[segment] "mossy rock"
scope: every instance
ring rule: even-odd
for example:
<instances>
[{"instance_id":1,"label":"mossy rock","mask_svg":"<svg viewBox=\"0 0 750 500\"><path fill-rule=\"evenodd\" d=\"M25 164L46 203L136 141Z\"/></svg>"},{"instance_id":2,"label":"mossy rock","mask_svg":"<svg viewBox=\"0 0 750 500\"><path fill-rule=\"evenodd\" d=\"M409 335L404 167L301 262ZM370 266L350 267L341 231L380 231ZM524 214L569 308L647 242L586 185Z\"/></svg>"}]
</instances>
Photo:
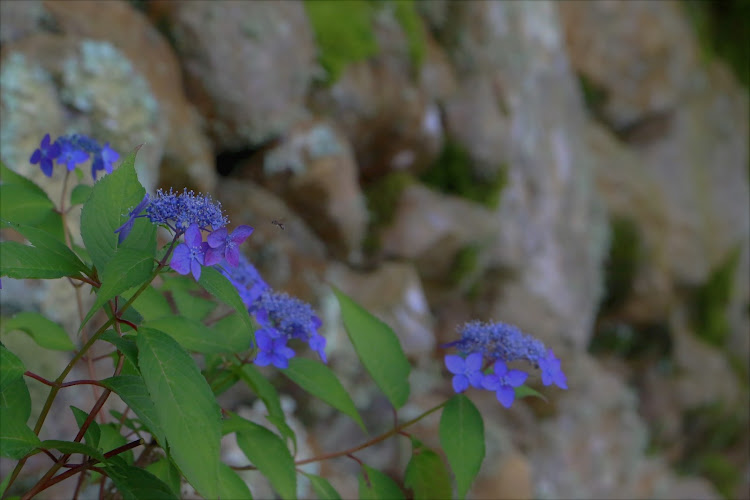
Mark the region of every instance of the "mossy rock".
<instances>
[{"instance_id":1,"label":"mossy rock","mask_svg":"<svg viewBox=\"0 0 750 500\"><path fill-rule=\"evenodd\" d=\"M724 345L729 334L730 328L727 310L734 291L734 282L740 254L739 246L730 252L727 256L711 273L705 283L696 290L693 301L693 317L696 333L700 339L709 344L720 347Z\"/></svg>"},{"instance_id":2,"label":"mossy rock","mask_svg":"<svg viewBox=\"0 0 750 500\"><path fill-rule=\"evenodd\" d=\"M601 308L605 311L610 311L623 303L631 293L634 280L640 262L642 245L641 238L637 225L634 220L624 217L612 217L610 221L611 241L608 255L605 262L605 292Z\"/></svg>"},{"instance_id":3,"label":"mossy rock","mask_svg":"<svg viewBox=\"0 0 750 500\"><path fill-rule=\"evenodd\" d=\"M411 174L399 171L390 173L365 187L364 191L370 220L368 232L363 243L364 251L370 255L380 248L379 231L393 221L398 206L398 202L404 189L417 182L415 177Z\"/></svg>"}]
</instances>

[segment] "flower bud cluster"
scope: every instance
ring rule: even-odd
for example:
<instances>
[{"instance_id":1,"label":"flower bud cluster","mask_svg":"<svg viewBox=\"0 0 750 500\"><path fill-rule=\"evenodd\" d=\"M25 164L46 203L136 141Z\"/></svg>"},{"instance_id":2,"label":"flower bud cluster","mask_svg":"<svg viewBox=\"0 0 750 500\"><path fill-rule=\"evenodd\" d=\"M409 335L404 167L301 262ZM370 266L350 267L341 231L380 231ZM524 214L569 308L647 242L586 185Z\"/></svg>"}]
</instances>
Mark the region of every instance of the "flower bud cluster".
<instances>
[{"instance_id":1,"label":"flower bud cluster","mask_svg":"<svg viewBox=\"0 0 750 500\"><path fill-rule=\"evenodd\" d=\"M527 380L528 372L508 368L507 363L512 361L525 360L541 370L542 381L545 386L553 384L563 389L567 389L567 382L558 360L551 349L547 349L541 341L523 333L515 326L499 322L487 323L472 321L462 326L459 330L461 338L444 346L456 348L460 355L445 355L446 368L454 375L452 383L455 392L460 393L471 387L494 391L499 402L507 408L511 406L515 398L515 388L520 386ZM491 365L491 369L485 369Z\"/></svg>"},{"instance_id":2,"label":"flower bud cluster","mask_svg":"<svg viewBox=\"0 0 750 500\"><path fill-rule=\"evenodd\" d=\"M216 266L237 289L244 303L261 328L255 332L256 341L259 351L254 363L260 366L272 365L282 369L288 368L288 360L295 356L295 352L287 343L295 339L308 343L309 347L319 355L323 362L327 362L325 351L326 339L317 332L322 323L309 304L285 293L273 291L262 279L256 268L240 253L238 266L232 267Z\"/></svg>"},{"instance_id":3,"label":"flower bud cluster","mask_svg":"<svg viewBox=\"0 0 750 500\"><path fill-rule=\"evenodd\" d=\"M74 170L78 164L88 161L90 156L93 160L91 167L92 178L96 179L98 171L103 170L107 173L111 173L115 162L119 159L119 154L110 147L108 142L103 146L99 145L96 141L82 134L73 134L62 136L52 142L48 133L42 140L39 148L35 150L30 158L30 163L34 165L39 164L42 171L47 177L51 177L53 172L53 160L56 160L59 165L65 165L68 171Z\"/></svg>"}]
</instances>

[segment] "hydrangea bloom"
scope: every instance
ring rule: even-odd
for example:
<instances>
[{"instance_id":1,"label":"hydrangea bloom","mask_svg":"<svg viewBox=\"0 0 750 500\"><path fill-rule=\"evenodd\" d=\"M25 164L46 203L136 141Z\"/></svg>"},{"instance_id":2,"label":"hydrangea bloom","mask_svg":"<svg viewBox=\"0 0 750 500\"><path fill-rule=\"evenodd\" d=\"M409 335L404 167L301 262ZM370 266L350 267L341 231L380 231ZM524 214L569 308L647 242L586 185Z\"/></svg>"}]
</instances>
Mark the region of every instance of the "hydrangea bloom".
<instances>
[{"instance_id":1,"label":"hydrangea bloom","mask_svg":"<svg viewBox=\"0 0 750 500\"><path fill-rule=\"evenodd\" d=\"M252 234L253 228L246 225L240 225L230 234L225 227L220 228L208 235L207 242L210 248L206 251L206 265L214 265L226 259L230 266L235 267L239 264L239 245Z\"/></svg>"},{"instance_id":2,"label":"hydrangea bloom","mask_svg":"<svg viewBox=\"0 0 750 500\"><path fill-rule=\"evenodd\" d=\"M175 193L170 189L168 193L159 189L146 209L146 215L152 223L165 225L177 233L181 233L194 223L202 230L215 230L224 226L229 222L222 212L221 203L213 201L209 195L196 194L192 191L185 190L181 193Z\"/></svg>"},{"instance_id":3,"label":"hydrangea bloom","mask_svg":"<svg viewBox=\"0 0 750 500\"><path fill-rule=\"evenodd\" d=\"M504 407L509 408L512 404L515 398L515 393L514 388L523 384L529 375L521 370L509 370L504 361L496 361L494 365L494 373L483 377L482 382L482 386L486 389L495 391L497 399Z\"/></svg>"},{"instance_id":4,"label":"hydrangea bloom","mask_svg":"<svg viewBox=\"0 0 750 500\"><path fill-rule=\"evenodd\" d=\"M462 392L470 386L479 387L496 392L497 400L506 407L510 407L515 398L514 388L523 384L529 374L519 370L509 370L506 363L511 361L524 360L541 369L542 381L545 386L554 384L563 389L567 389L566 378L557 359L551 349L547 349L541 341L523 333L515 326L499 322L487 323L472 321L462 326L459 330L461 338L443 347L454 347L461 356L449 355L445 357L446 368L454 374L453 387L455 392ZM492 371L484 374L481 367L494 363Z\"/></svg>"},{"instance_id":5,"label":"hydrangea bloom","mask_svg":"<svg viewBox=\"0 0 750 500\"><path fill-rule=\"evenodd\" d=\"M39 148L35 150L30 158L30 163L34 165L39 164L41 169L45 176L50 177L52 176L53 165L52 161L60 156L61 152L60 146L57 142L51 143L50 135L46 134L42 140Z\"/></svg>"},{"instance_id":6,"label":"hydrangea bloom","mask_svg":"<svg viewBox=\"0 0 750 500\"><path fill-rule=\"evenodd\" d=\"M237 290L246 307L250 310L263 293L271 288L262 278L255 267L251 264L243 254L239 253L238 265L234 267L219 265L213 266L216 268L229 279L232 284Z\"/></svg>"},{"instance_id":7,"label":"hydrangea bloom","mask_svg":"<svg viewBox=\"0 0 750 500\"><path fill-rule=\"evenodd\" d=\"M53 167L52 160L57 159L57 163L65 165L68 171L74 170L77 165L88 160L90 154L93 158L91 176L96 180L97 170L104 170L108 173L112 172L114 163L119 159L119 154L106 143L102 148L95 140L81 134L72 134L59 137L52 144L47 133L41 143L40 148L34 151L30 159L31 164L39 164L45 176L51 177Z\"/></svg>"},{"instance_id":8,"label":"hydrangea bloom","mask_svg":"<svg viewBox=\"0 0 750 500\"><path fill-rule=\"evenodd\" d=\"M119 233L118 238L118 244L122 244L131 231L133 227L135 219L140 216L141 212L143 211L150 201L150 197L147 192L143 199L134 209L130 211L128 219L124 224L114 231L115 233Z\"/></svg>"},{"instance_id":9,"label":"hydrangea bloom","mask_svg":"<svg viewBox=\"0 0 750 500\"><path fill-rule=\"evenodd\" d=\"M196 281L200 279L201 271L201 266L204 265L204 258L205 252L208 247L207 243L203 242L201 232L197 224L193 224L185 231L185 241L175 248L170 264L173 269L180 274L185 275L191 272Z\"/></svg>"},{"instance_id":10,"label":"hydrangea bloom","mask_svg":"<svg viewBox=\"0 0 750 500\"><path fill-rule=\"evenodd\" d=\"M288 360L295 356L295 352L286 345L288 339L286 337L277 335L277 332L272 329L265 328L256 331L255 335L259 350L254 363L260 366L266 366L271 364L281 369L288 368Z\"/></svg>"}]
</instances>

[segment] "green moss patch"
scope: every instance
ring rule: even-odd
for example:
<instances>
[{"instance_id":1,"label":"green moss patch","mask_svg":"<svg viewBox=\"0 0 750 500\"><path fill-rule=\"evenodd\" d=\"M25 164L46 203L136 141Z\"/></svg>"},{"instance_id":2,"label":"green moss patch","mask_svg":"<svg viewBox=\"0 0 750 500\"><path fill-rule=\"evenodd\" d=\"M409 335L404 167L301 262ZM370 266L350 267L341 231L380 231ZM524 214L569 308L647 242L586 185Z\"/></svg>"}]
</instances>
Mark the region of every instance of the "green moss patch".
<instances>
[{"instance_id":1,"label":"green moss patch","mask_svg":"<svg viewBox=\"0 0 750 500\"><path fill-rule=\"evenodd\" d=\"M638 228L634 220L624 217L612 217L610 221L611 241L609 251L605 265L605 292L601 308L605 311L612 310L621 304L630 294L639 263L642 243Z\"/></svg>"},{"instance_id":2,"label":"green moss patch","mask_svg":"<svg viewBox=\"0 0 750 500\"><path fill-rule=\"evenodd\" d=\"M740 248L738 247L729 253L725 259L714 269L704 284L696 290L694 298L694 323L696 332L699 338L708 344L720 347L724 345L730 330L728 319L727 310L733 292L735 275L740 255Z\"/></svg>"},{"instance_id":3,"label":"green moss patch","mask_svg":"<svg viewBox=\"0 0 750 500\"><path fill-rule=\"evenodd\" d=\"M493 176L488 178L481 178L474 173L472 167L472 160L466 150L455 142L447 141L438 159L419 179L425 184L441 192L463 197L481 204L493 209L498 206L502 190L507 184L507 166L503 165L497 169L497 173Z\"/></svg>"},{"instance_id":4,"label":"green moss patch","mask_svg":"<svg viewBox=\"0 0 750 500\"><path fill-rule=\"evenodd\" d=\"M364 242L364 248L367 253L375 251L380 246L378 234L380 229L392 222L395 215L399 200L404 189L417 181L414 176L405 172L393 172L369 184L364 190L370 219L368 233Z\"/></svg>"}]
</instances>

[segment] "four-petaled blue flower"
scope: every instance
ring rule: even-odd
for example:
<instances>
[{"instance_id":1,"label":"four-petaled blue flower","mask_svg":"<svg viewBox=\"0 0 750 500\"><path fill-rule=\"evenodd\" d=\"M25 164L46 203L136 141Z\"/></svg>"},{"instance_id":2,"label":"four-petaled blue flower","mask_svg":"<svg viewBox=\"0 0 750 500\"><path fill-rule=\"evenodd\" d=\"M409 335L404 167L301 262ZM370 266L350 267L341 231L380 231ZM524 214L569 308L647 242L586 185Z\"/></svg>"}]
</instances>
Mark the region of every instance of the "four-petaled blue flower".
<instances>
[{"instance_id":1,"label":"four-petaled blue flower","mask_svg":"<svg viewBox=\"0 0 750 500\"><path fill-rule=\"evenodd\" d=\"M273 328L262 328L255 332L256 341L259 351L254 361L254 363L260 366L266 366L270 364L280 369L284 369L288 368L288 360L295 356L295 352L286 345L288 339Z\"/></svg>"},{"instance_id":2,"label":"four-petaled blue flower","mask_svg":"<svg viewBox=\"0 0 750 500\"><path fill-rule=\"evenodd\" d=\"M67 170L71 171L75 169L77 164L83 163L88 160L89 154L85 151L76 147L72 142L64 139L63 137L57 140L61 145L61 153L57 160L58 164L66 165Z\"/></svg>"},{"instance_id":3,"label":"four-petaled blue flower","mask_svg":"<svg viewBox=\"0 0 750 500\"><path fill-rule=\"evenodd\" d=\"M460 393L466 390L470 385L474 387L481 387L482 377L482 367L483 357L481 353L472 353L465 358L455 355L446 355L444 359L447 369L454 374L452 384L455 392Z\"/></svg>"},{"instance_id":4,"label":"four-petaled blue flower","mask_svg":"<svg viewBox=\"0 0 750 500\"><path fill-rule=\"evenodd\" d=\"M205 252L209 245L202 241L202 234L197 224L193 224L185 231L184 238L184 243L182 243L175 248L170 264L173 269L180 274L185 275L191 272L196 281L200 280L201 271L201 267L204 263Z\"/></svg>"},{"instance_id":5,"label":"four-petaled blue flower","mask_svg":"<svg viewBox=\"0 0 750 500\"><path fill-rule=\"evenodd\" d=\"M562 389L568 389L566 377L561 368L561 364L559 358L558 360L551 349L548 349L546 357L539 360L539 366L541 371L543 385L547 386L554 384Z\"/></svg>"},{"instance_id":6,"label":"four-petaled blue flower","mask_svg":"<svg viewBox=\"0 0 750 500\"><path fill-rule=\"evenodd\" d=\"M92 164L92 177L96 180L96 172L99 170L104 170L108 173L112 172L114 163L119 159L119 155L116 151L109 147L109 143L106 143L96 155Z\"/></svg>"},{"instance_id":7,"label":"four-petaled blue flower","mask_svg":"<svg viewBox=\"0 0 750 500\"><path fill-rule=\"evenodd\" d=\"M207 238L207 242L210 248L206 251L205 264L209 266L220 263L225 258L230 266L235 267L239 264L239 246L253 233L253 228L246 225L239 225L230 235L226 227L222 227L209 234Z\"/></svg>"},{"instance_id":8,"label":"four-petaled blue flower","mask_svg":"<svg viewBox=\"0 0 750 500\"><path fill-rule=\"evenodd\" d=\"M522 385L528 377L528 373L518 370L509 370L505 362L501 361L496 361L494 365L494 373L489 375L485 375L482 380L482 386L486 389L495 391L497 399L505 408L509 408L512 404L515 398L515 393L514 388Z\"/></svg>"},{"instance_id":9,"label":"four-petaled blue flower","mask_svg":"<svg viewBox=\"0 0 750 500\"><path fill-rule=\"evenodd\" d=\"M45 176L50 177L52 176L53 164L52 160L53 160L59 157L61 153L61 148L57 141L50 143L50 135L46 134L42 140L39 148L34 151L30 159L30 164L40 164L40 167Z\"/></svg>"}]
</instances>

